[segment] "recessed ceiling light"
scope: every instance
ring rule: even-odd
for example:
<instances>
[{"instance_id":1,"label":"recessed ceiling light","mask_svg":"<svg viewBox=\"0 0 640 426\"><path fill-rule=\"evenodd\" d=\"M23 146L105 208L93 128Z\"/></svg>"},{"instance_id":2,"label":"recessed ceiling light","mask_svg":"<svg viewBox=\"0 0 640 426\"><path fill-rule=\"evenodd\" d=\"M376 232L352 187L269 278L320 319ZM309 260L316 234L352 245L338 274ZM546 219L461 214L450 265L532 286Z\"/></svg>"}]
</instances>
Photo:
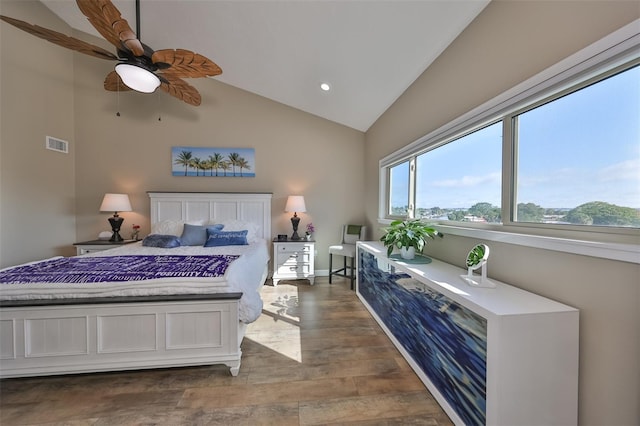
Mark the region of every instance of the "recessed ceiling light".
<instances>
[{"instance_id":1,"label":"recessed ceiling light","mask_svg":"<svg viewBox=\"0 0 640 426\"><path fill-rule=\"evenodd\" d=\"M323 91L329 91L331 88L329 84L327 83L322 83L321 82L320 87Z\"/></svg>"}]
</instances>

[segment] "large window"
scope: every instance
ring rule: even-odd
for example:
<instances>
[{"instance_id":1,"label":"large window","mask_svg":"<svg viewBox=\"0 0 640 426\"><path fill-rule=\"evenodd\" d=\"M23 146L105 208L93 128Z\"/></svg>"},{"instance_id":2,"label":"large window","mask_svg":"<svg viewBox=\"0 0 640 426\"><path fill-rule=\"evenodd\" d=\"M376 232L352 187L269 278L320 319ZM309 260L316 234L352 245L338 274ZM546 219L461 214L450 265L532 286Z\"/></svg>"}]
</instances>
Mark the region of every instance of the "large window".
<instances>
[{"instance_id":1,"label":"large window","mask_svg":"<svg viewBox=\"0 0 640 426\"><path fill-rule=\"evenodd\" d=\"M573 238L584 231L615 236L602 241L631 241L620 237L640 236L640 61L638 44L623 45L624 41L598 53L586 52L564 71L548 74L507 93L426 136L381 161L382 197L386 202L384 219L402 216L423 218L443 224L465 223L467 227Z\"/></svg>"},{"instance_id":2,"label":"large window","mask_svg":"<svg viewBox=\"0 0 640 426\"><path fill-rule=\"evenodd\" d=\"M514 116L516 167L515 201L517 206L513 220L519 222L606 226L611 227L640 227L640 67L636 66L561 97Z\"/></svg>"},{"instance_id":3,"label":"large window","mask_svg":"<svg viewBox=\"0 0 640 426\"><path fill-rule=\"evenodd\" d=\"M417 156L416 161L416 204L415 217L433 220L486 222L501 223L501 217L502 137L502 122L497 122Z\"/></svg>"}]
</instances>

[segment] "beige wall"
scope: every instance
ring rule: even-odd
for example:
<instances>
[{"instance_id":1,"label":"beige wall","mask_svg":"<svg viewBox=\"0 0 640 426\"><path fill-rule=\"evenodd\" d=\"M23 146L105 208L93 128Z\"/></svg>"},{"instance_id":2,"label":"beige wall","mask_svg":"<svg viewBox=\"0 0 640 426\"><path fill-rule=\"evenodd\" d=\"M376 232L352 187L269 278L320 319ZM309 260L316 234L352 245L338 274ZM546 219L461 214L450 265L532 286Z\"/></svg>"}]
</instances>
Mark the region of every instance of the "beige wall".
<instances>
[{"instance_id":1,"label":"beige wall","mask_svg":"<svg viewBox=\"0 0 640 426\"><path fill-rule=\"evenodd\" d=\"M149 203L146 191L272 192L272 234L291 233L290 213L283 212L287 194L304 194L308 212L301 214L300 231L311 220L316 227L317 269L328 269L327 247L338 240L342 223L363 221L364 188L364 133L351 129L210 79L188 80L203 94L201 107L193 107L165 94L109 93L102 89L103 77L113 69L113 63L81 54L74 54L2 23L2 84L14 90L10 99L20 99L24 109L21 114L11 114L8 97L3 91L2 168L2 262L4 266L57 254L72 254L72 242L95 239L100 231L110 229L107 219L110 215L98 211L104 192L123 192L130 195L134 211L120 214L125 220L121 233L126 238L134 223L142 225L142 236L149 232ZM172 177L170 155L172 146L239 147L256 148L256 178ZM51 134L70 141L74 155L65 158L70 162L62 164L55 153L33 164L33 170L22 167L33 154L23 141L28 139L24 132L28 127L39 150L44 144L44 134ZM1 0L7 15L54 29L64 24L55 21L40 3ZM53 62L66 60L67 69L49 78L37 79L39 90L23 91L30 81L22 78L43 71L35 59L28 62L29 54L20 47L26 44ZM75 77L73 88L65 81L63 103L56 104L54 109L43 108L42 98L67 73ZM103 40L83 34L73 35L112 50ZM41 239L33 226L44 233L54 222L55 232ZM9 39L3 35L10 30L14 48L4 51ZM56 130L63 118L67 124L64 132ZM63 212L53 207L64 202L68 209ZM56 218L65 223L55 225Z\"/></svg>"},{"instance_id":2,"label":"beige wall","mask_svg":"<svg viewBox=\"0 0 640 426\"><path fill-rule=\"evenodd\" d=\"M72 242L94 238L99 231L108 229L107 214L97 212L104 192L128 192L135 211L123 214L125 235L133 223L143 224L143 234L148 232L148 190L187 191L273 191L273 234L290 232L289 214L282 212L287 194L304 193L309 212L301 218L303 224L312 219L318 229L318 268L327 269L326 247L336 239L341 223L366 220L377 235L378 159L413 141L639 16L637 1L493 2L367 133L366 138L360 133L212 80L190 80L203 94L203 105L195 109L166 95L120 94L120 98L101 89L103 77L113 64L59 48L0 22L2 57L0 63L0 266L72 252ZM640 422L640 331L640 269L635 265L489 242L492 250L491 276L581 309L580 418L581 424L636 424ZM257 159L257 178L179 178L170 175L170 149L173 145L255 147ZM1 13L67 33L69 29L38 2L0 0ZM430 247L428 254L459 265L475 239L450 236ZM44 138L47 134L71 141L71 152L68 156L44 150Z\"/></svg>"},{"instance_id":3,"label":"beige wall","mask_svg":"<svg viewBox=\"0 0 640 426\"><path fill-rule=\"evenodd\" d=\"M434 63L366 133L366 210L368 222L376 223L378 200L378 160L432 131L628 23L640 16L640 3L619 1L493 1L481 14ZM580 423L594 425L631 425L640 423L640 271L638 265L492 242L487 242L492 252L489 276L581 309L579 411ZM476 239L449 235L429 246L428 255L462 266L468 250L480 241Z\"/></svg>"},{"instance_id":4,"label":"beige wall","mask_svg":"<svg viewBox=\"0 0 640 426\"><path fill-rule=\"evenodd\" d=\"M75 158L73 101L73 55L69 50L61 48L29 35L3 22L0 25L0 47L2 56L0 63L0 267L53 256L73 254L72 245L75 238ZM70 35L70 28L38 2L26 1L20 2L1 0L0 13L39 24ZM70 141L70 154L63 154L45 149L45 139L47 135Z\"/></svg>"},{"instance_id":5,"label":"beige wall","mask_svg":"<svg viewBox=\"0 0 640 426\"><path fill-rule=\"evenodd\" d=\"M363 159L364 155L364 134L359 132L210 79L189 80L202 93L203 101L200 107L190 106L163 93L148 95L136 93L108 93L101 89L101 77L111 70L111 64L88 57L77 57L75 111L78 158L76 165L77 239L92 239L102 230L108 230L107 214L97 212L104 192L122 192L130 194L134 212L120 214L125 218L123 237L127 236L133 223L142 224L142 235L149 232L149 202L146 191L272 192L272 234L291 234L290 214L283 211L288 194L300 194L305 196L307 212L301 214L300 232L310 220L316 227L317 268L328 269L327 246L337 242L342 222L363 221L364 187ZM190 146L254 148L256 157L255 178L210 177L175 177L171 175L171 146Z\"/></svg>"}]
</instances>

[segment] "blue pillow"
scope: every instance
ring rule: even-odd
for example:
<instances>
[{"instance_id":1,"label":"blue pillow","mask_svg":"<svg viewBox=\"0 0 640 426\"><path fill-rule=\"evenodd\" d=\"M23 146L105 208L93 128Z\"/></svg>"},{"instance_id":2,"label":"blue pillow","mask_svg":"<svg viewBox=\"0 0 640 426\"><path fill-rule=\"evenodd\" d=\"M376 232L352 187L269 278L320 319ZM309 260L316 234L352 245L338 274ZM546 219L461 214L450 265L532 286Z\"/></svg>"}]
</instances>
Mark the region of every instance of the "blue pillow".
<instances>
[{"instance_id":1,"label":"blue pillow","mask_svg":"<svg viewBox=\"0 0 640 426\"><path fill-rule=\"evenodd\" d=\"M213 229L208 229L207 232L208 237L204 247L215 247L233 245L248 245L247 238L248 230L232 231L225 232Z\"/></svg>"},{"instance_id":2,"label":"blue pillow","mask_svg":"<svg viewBox=\"0 0 640 426\"><path fill-rule=\"evenodd\" d=\"M152 234L144 238L142 244L143 246L161 248L174 248L180 246L180 239L176 236L172 235Z\"/></svg>"},{"instance_id":3,"label":"blue pillow","mask_svg":"<svg viewBox=\"0 0 640 426\"><path fill-rule=\"evenodd\" d=\"M207 229L214 229L221 230L225 225L219 224L206 226L202 225L198 225L184 224L183 232L180 238L180 244L183 246L203 246L207 239Z\"/></svg>"}]
</instances>

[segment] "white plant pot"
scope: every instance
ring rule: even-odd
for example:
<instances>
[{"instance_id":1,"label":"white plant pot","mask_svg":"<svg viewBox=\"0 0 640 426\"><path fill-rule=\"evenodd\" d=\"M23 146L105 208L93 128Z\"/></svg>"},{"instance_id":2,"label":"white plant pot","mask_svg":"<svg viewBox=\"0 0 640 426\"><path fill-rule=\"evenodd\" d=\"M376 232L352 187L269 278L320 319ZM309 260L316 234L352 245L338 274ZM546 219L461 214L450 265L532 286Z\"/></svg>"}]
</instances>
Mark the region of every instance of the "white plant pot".
<instances>
[{"instance_id":1,"label":"white plant pot","mask_svg":"<svg viewBox=\"0 0 640 426\"><path fill-rule=\"evenodd\" d=\"M407 260L411 260L415 258L415 248L413 247L402 247L400 253L402 258Z\"/></svg>"}]
</instances>

